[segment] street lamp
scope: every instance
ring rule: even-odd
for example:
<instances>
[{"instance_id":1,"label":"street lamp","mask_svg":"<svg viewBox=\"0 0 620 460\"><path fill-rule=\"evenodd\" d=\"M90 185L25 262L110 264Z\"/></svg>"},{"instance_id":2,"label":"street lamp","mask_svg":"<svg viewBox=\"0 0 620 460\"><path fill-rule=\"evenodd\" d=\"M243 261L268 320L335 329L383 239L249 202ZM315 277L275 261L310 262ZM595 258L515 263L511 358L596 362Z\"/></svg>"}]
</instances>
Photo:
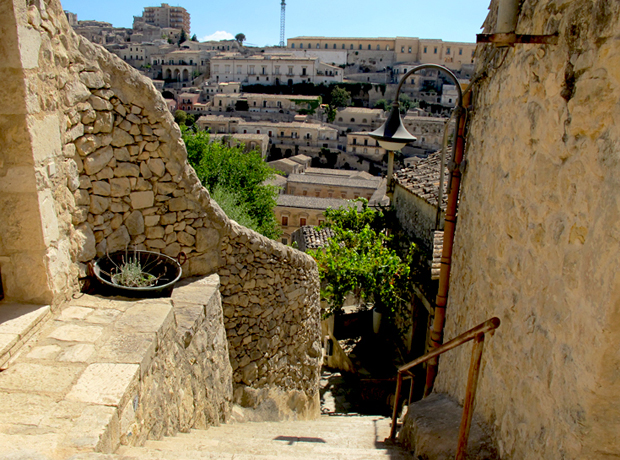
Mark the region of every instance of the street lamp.
<instances>
[{"instance_id":1,"label":"street lamp","mask_svg":"<svg viewBox=\"0 0 620 460\"><path fill-rule=\"evenodd\" d=\"M398 86L394 102L392 104L392 109L385 123L379 128L368 135L377 141L380 146L388 151L388 170L387 174L388 180L388 195L393 189L393 166L394 152L400 150L409 143L417 139L409 133L402 122L399 109L399 97L402 86L408 77L418 71L426 69L434 69L445 72L456 86L458 95L457 104L457 110L462 109L462 92L457 77L447 68L443 66L435 64L424 64L415 67L405 74L401 80Z\"/></svg>"}]
</instances>

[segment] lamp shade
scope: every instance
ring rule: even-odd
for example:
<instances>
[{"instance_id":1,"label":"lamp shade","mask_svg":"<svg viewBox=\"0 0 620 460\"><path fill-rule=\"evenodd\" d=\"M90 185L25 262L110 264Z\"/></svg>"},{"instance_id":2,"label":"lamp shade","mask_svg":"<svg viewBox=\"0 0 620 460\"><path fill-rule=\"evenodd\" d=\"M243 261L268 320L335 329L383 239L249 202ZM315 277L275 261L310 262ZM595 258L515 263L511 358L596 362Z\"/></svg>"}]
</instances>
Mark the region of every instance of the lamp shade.
<instances>
[{"instance_id":1,"label":"lamp shade","mask_svg":"<svg viewBox=\"0 0 620 460\"><path fill-rule=\"evenodd\" d=\"M398 102L394 102L389 116L385 123L380 128L368 134L370 137L378 141L380 146L387 150L393 151L397 151L401 149L407 144L418 139L409 133L402 122L399 110L399 106Z\"/></svg>"}]
</instances>

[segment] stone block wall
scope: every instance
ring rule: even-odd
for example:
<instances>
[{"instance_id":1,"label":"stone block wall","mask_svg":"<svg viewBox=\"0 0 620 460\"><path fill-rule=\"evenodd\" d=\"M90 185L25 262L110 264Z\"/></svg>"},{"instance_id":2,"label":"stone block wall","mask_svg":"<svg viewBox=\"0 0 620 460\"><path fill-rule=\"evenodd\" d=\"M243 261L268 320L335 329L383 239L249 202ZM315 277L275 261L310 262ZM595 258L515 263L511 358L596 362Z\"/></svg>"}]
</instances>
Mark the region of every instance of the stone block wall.
<instances>
[{"instance_id":1,"label":"stone block wall","mask_svg":"<svg viewBox=\"0 0 620 460\"><path fill-rule=\"evenodd\" d=\"M17 31L23 41L14 45L28 58L15 59L17 82L22 84L21 110L26 112L27 133L11 131L4 141L13 148L24 138L28 153L39 162L33 167L33 158L26 158L26 171L32 183L33 218L22 226L18 212L5 226L17 237L25 230L39 233L29 238L33 247L40 242L44 266L36 273L43 293L37 297L58 304L76 292L79 277L85 276L87 264L98 256L128 247L162 252L174 257L182 252L188 257L183 267L183 276L206 275L231 268L230 255L221 251L233 244L236 251L254 253L256 262L246 268L257 277L263 250L268 260L277 253L271 268L284 279L277 283L278 289L295 285L305 293L300 298L295 291L269 297L257 278L254 285L243 286L244 294L261 299L243 316L256 318L252 328L263 320L286 321L309 343L288 340L289 328L275 335L286 342L271 341L272 335L264 332L248 334L240 345L229 347L237 354L236 346L249 350L260 349L272 359L271 363L253 358L260 378L273 374L273 359L285 357L293 363L275 382L267 382L284 391L301 386L308 402L317 398L319 365L316 348L319 333L318 272L311 258L247 230L242 230L224 214L202 186L190 165L180 131L161 96L150 80L101 47L74 33L68 24L59 0L12 0L6 16L0 17L0 28ZM2 269L3 282L9 287L25 284L27 279L16 277ZM8 299L27 300L28 289L20 291L5 288ZM3 259L6 238L0 242L0 264L13 267L12 259ZM223 300L226 305L233 293L223 288ZM0 187L10 187L8 180L0 176ZM10 197L1 201L3 208L13 203ZM26 254L25 250L11 256L16 260ZM262 339L267 336L271 339L266 349ZM304 383L292 383L295 378L305 379ZM32 265L41 264L40 254ZM8 154L2 151L2 165ZM257 386L256 378L246 380ZM240 352L232 358L247 356Z\"/></svg>"},{"instance_id":2,"label":"stone block wall","mask_svg":"<svg viewBox=\"0 0 620 460\"><path fill-rule=\"evenodd\" d=\"M397 184L394 191L393 203L399 223L400 223L409 236L421 241L427 250L432 250L433 244L433 233L435 226L437 207L432 205L425 200L415 195L403 187ZM440 224L443 224L444 211L442 211Z\"/></svg>"},{"instance_id":3,"label":"stone block wall","mask_svg":"<svg viewBox=\"0 0 620 460\"><path fill-rule=\"evenodd\" d=\"M494 315L503 322L493 337L487 340L475 409L494 427L498 448L503 459L603 459L620 457L620 404L620 242L620 104L620 3L605 1L563 1L546 0L521 2L517 34L559 34L558 45L523 45L497 50L488 44L477 48L477 71L488 72L476 87L466 155L468 163L464 176L455 245L445 336L447 340ZM466 345L441 357L436 389L464 398L471 347ZM492 32L497 4L493 1L485 32Z\"/></svg>"},{"instance_id":4,"label":"stone block wall","mask_svg":"<svg viewBox=\"0 0 620 460\"><path fill-rule=\"evenodd\" d=\"M314 383L319 378L321 361L319 289L317 265L310 256L262 237L236 224L229 235L223 238L221 249L225 261L219 272L221 278L225 324L230 345L231 362L235 386L247 386L257 389L275 387L284 392L283 398L270 398L275 400L284 399L284 406L294 407L300 398L305 401L302 407L309 406L309 413L300 410L303 417L316 415L319 408L319 395ZM250 404L242 392L236 391L235 398L237 403L254 407L264 401L253 399Z\"/></svg>"}]
</instances>

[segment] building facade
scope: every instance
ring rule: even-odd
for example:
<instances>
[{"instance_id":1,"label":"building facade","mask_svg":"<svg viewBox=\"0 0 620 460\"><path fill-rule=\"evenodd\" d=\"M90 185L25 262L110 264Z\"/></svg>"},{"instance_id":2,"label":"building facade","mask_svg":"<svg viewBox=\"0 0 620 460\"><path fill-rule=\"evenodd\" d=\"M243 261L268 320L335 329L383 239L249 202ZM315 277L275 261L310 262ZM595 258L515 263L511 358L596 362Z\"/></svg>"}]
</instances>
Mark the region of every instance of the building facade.
<instances>
[{"instance_id":1,"label":"building facade","mask_svg":"<svg viewBox=\"0 0 620 460\"><path fill-rule=\"evenodd\" d=\"M190 15L185 8L172 6L166 3L162 3L160 7L145 7L143 13L144 22L153 25L164 28L168 28L183 29L189 36L190 32Z\"/></svg>"}]
</instances>

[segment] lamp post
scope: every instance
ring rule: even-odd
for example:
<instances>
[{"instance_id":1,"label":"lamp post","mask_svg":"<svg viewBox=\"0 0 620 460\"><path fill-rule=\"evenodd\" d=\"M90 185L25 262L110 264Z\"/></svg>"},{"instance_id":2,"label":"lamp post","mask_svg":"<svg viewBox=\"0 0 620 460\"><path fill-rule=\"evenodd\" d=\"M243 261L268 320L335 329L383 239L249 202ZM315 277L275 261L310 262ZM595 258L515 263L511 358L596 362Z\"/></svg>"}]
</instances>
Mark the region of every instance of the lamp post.
<instances>
[{"instance_id":1,"label":"lamp post","mask_svg":"<svg viewBox=\"0 0 620 460\"><path fill-rule=\"evenodd\" d=\"M393 185L393 151L401 149L408 143L415 139L405 128L400 117L398 100L402 86L408 77L421 70L428 69L434 69L445 73L455 84L458 96L456 107L457 120L455 130L452 165L450 175L448 202L446 207L443 245L438 292L436 297L433 323L430 336L430 345L434 348L440 347L443 340L443 330L445 322L445 311L447 303L451 262L456 220L456 214L461 175L459 166L463 158L465 142L464 136L465 132L466 115L463 106L463 94L457 78L448 68L435 64L423 64L412 69L403 76L398 87L390 115L384 125L369 135L378 141L379 145L389 151L388 164L388 190ZM432 389L437 370L438 362L435 358L428 363L425 390L425 395L429 394Z\"/></svg>"}]
</instances>

